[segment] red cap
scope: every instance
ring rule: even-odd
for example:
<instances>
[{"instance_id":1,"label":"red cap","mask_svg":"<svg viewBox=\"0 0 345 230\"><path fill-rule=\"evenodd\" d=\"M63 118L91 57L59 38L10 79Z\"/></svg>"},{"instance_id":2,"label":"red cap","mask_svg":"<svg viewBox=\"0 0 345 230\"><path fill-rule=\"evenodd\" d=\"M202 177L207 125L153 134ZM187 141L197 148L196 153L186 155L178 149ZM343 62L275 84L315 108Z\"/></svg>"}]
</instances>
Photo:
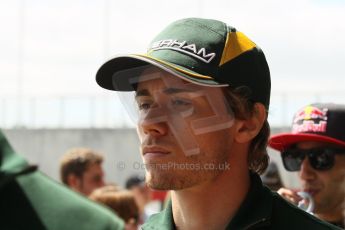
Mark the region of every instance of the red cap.
<instances>
[{"instance_id":1,"label":"red cap","mask_svg":"<svg viewBox=\"0 0 345 230\"><path fill-rule=\"evenodd\" d=\"M283 133L271 136L268 145L272 148L281 151L296 143L306 141L311 141L322 142L339 145L345 148L345 105L333 104L314 104L304 107L295 114L291 133Z\"/></svg>"}]
</instances>

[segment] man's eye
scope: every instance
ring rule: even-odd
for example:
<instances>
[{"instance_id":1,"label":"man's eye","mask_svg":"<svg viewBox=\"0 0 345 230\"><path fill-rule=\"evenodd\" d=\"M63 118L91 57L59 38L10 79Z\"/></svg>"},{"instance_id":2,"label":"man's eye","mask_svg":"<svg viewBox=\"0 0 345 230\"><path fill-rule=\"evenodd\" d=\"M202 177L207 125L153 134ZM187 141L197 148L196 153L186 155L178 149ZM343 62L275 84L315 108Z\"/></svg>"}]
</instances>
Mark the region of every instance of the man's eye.
<instances>
[{"instance_id":1,"label":"man's eye","mask_svg":"<svg viewBox=\"0 0 345 230\"><path fill-rule=\"evenodd\" d=\"M171 109L178 112L188 112L186 111L193 112L194 110L194 109L192 101L187 99L173 99L170 103L170 109Z\"/></svg>"},{"instance_id":2,"label":"man's eye","mask_svg":"<svg viewBox=\"0 0 345 230\"><path fill-rule=\"evenodd\" d=\"M139 110L147 110L151 107L151 103L147 102L139 102L138 105Z\"/></svg>"},{"instance_id":3,"label":"man's eye","mask_svg":"<svg viewBox=\"0 0 345 230\"><path fill-rule=\"evenodd\" d=\"M153 102L150 100L139 100L141 101L137 101L138 109L141 110L145 110L143 111L150 109L152 106Z\"/></svg>"},{"instance_id":4,"label":"man's eye","mask_svg":"<svg viewBox=\"0 0 345 230\"><path fill-rule=\"evenodd\" d=\"M93 178L94 183L95 182L97 182L101 181L101 177L99 176L97 176Z\"/></svg>"},{"instance_id":5,"label":"man's eye","mask_svg":"<svg viewBox=\"0 0 345 230\"><path fill-rule=\"evenodd\" d=\"M172 101L172 105L175 106L187 106L191 105L191 102L187 100L177 99L176 99Z\"/></svg>"}]
</instances>

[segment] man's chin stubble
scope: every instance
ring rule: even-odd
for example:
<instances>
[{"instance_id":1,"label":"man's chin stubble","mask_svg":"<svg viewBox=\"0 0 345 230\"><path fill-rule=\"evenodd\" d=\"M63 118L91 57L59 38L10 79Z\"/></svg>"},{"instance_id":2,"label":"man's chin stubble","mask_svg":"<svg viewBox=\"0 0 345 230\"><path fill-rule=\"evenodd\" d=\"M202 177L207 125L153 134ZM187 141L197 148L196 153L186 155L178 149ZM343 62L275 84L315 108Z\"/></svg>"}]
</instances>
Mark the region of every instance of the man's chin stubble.
<instances>
[{"instance_id":1,"label":"man's chin stubble","mask_svg":"<svg viewBox=\"0 0 345 230\"><path fill-rule=\"evenodd\" d=\"M220 172L218 171L213 172L195 173L191 175L179 175L175 172L164 172L166 173L158 172L147 172L146 177L146 182L149 187L156 190L181 190L190 188L203 183L207 181L211 180L217 176Z\"/></svg>"}]
</instances>

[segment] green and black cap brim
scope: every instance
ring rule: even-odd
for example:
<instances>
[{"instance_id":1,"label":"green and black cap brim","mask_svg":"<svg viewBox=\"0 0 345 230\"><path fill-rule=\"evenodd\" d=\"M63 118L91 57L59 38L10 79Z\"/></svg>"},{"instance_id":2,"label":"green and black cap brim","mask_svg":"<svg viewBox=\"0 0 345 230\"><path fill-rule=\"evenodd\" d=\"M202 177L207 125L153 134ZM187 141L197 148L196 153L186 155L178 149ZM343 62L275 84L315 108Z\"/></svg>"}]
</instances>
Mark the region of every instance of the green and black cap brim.
<instances>
[{"instance_id":1,"label":"green and black cap brim","mask_svg":"<svg viewBox=\"0 0 345 230\"><path fill-rule=\"evenodd\" d=\"M116 78L116 73L126 70L134 69L145 66L152 65L180 78L189 82L204 86L215 87L225 87L230 86L225 83L223 84L216 81L210 76L205 76L181 66L176 64L165 62L149 56L145 55L135 54L130 55L126 55L118 56L110 60L102 65L98 71L96 75L96 80L98 84L103 88L110 90L119 91L133 91L133 87L127 80L129 79Z\"/></svg>"},{"instance_id":2,"label":"green and black cap brim","mask_svg":"<svg viewBox=\"0 0 345 230\"><path fill-rule=\"evenodd\" d=\"M196 84L210 87L229 87L232 89L241 88L247 92L245 97L254 102L262 103L268 110L270 98L270 88L271 86L269 68L265 57L261 49L245 35L234 28L222 22L210 19L192 18L177 20L169 25L153 39L149 46L147 53L142 55L135 54L131 55L118 56L105 63L98 71L96 77L97 83L102 87L110 90L123 91L131 91L136 89L134 82L138 80L144 70L146 65L156 66L162 70L185 80Z\"/></svg>"}]
</instances>

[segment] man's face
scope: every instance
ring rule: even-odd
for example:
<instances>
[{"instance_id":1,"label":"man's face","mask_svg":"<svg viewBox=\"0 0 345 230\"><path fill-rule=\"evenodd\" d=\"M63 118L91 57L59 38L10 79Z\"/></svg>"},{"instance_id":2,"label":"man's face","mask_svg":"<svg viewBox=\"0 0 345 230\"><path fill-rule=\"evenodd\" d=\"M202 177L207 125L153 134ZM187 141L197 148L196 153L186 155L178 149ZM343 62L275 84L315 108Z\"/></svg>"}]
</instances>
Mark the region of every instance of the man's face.
<instances>
[{"instance_id":1,"label":"man's face","mask_svg":"<svg viewBox=\"0 0 345 230\"><path fill-rule=\"evenodd\" d=\"M328 213L333 210L339 208L344 200L344 192L342 187L342 183L345 178L345 154L335 154L335 163L333 167L329 170L321 171L316 170L311 166L307 157L304 160L302 164L298 175L301 180L303 189L308 192L313 196L315 203L315 213L318 214ZM297 144L297 148L304 149L309 149L323 147L330 147L327 144L318 142L302 142Z\"/></svg>"},{"instance_id":2,"label":"man's face","mask_svg":"<svg viewBox=\"0 0 345 230\"><path fill-rule=\"evenodd\" d=\"M79 186L78 191L87 196L91 194L93 190L104 186L105 185L104 180L104 173L101 164L94 163L94 164L89 165L87 169L79 180Z\"/></svg>"},{"instance_id":3,"label":"man's face","mask_svg":"<svg viewBox=\"0 0 345 230\"><path fill-rule=\"evenodd\" d=\"M146 168L146 177L148 185L154 189L173 190L188 188L202 183L211 180L221 173L221 168L226 169L226 164L233 139L231 134L234 118L230 109L226 106L226 102L221 88L199 86L182 80L177 77L161 71L157 74L157 68L150 68L143 73L136 92L136 101L139 109L138 132L141 144L141 152ZM144 76L150 76L147 80Z\"/></svg>"}]
</instances>

